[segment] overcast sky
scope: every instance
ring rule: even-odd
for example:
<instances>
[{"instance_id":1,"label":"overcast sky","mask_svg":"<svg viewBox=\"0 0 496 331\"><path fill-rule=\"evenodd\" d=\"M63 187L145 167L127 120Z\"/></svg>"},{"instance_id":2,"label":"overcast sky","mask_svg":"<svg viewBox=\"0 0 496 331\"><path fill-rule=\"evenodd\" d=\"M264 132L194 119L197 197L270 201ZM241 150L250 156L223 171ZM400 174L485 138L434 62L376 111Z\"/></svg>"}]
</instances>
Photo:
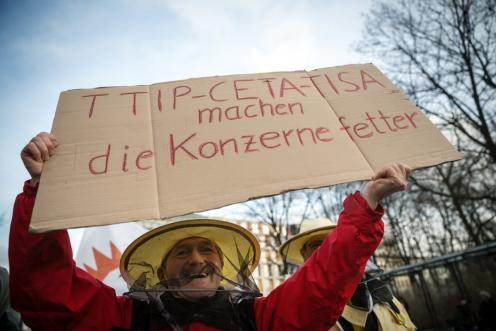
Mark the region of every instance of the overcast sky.
<instances>
[{"instance_id":1,"label":"overcast sky","mask_svg":"<svg viewBox=\"0 0 496 331\"><path fill-rule=\"evenodd\" d=\"M353 43L359 41L363 27L363 14L370 8L370 0L282 1L249 0L243 1L165 1L158 0L124 1L28 1L0 0L0 143L2 154L1 168L0 211L4 223L0 227L0 265L6 265L6 246L13 202L27 176L19 156L20 151L30 138L40 131L50 131L59 93L69 89L119 85L134 85L205 76L270 71L308 69L354 63L373 62L371 58L364 58L353 51Z\"/></svg>"}]
</instances>

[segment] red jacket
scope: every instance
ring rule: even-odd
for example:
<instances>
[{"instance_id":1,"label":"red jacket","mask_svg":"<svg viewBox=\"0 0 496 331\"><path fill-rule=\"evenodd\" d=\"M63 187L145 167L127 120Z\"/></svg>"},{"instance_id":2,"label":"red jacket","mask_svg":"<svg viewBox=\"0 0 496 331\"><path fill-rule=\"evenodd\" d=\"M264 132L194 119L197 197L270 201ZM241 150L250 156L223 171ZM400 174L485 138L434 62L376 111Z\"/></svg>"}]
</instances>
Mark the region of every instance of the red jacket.
<instances>
[{"instance_id":1,"label":"red jacket","mask_svg":"<svg viewBox=\"0 0 496 331\"><path fill-rule=\"evenodd\" d=\"M29 234L28 229L37 190L26 183L23 192L17 196L14 208L9 241L10 287L12 306L21 313L24 321L34 330L110 330L114 327L129 328L131 324L133 299L123 296L116 296L115 291L76 266L72 258L72 251L67 231L62 230L39 234ZM271 292L268 296L255 299L253 309L258 330L327 330L335 323L363 275L366 262L377 247L383 235L382 208L373 211L358 192L346 198L337 226L313 255L295 274ZM189 324L189 330L215 330L204 324L196 322ZM170 330L166 325L162 330Z\"/></svg>"}]
</instances>

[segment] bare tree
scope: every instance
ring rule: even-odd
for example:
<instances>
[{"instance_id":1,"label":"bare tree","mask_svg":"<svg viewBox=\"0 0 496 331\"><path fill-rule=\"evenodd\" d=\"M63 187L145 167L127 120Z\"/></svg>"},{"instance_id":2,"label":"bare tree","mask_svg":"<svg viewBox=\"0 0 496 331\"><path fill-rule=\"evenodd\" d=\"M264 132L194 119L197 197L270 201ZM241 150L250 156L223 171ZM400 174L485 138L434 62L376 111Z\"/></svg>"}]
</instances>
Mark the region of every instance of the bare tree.
<instances>
[{"instance_id":1,"label":"bare tree","mask_svg":"<svg viewBox=\"0 0 496 331\"><path fill-rule=\"evenodd\" d=\"M383 60L384 68L396 81L418 104L424 111L433 117L438 124L455 131L465 142L463 147L483 153L496 162L496 120L495 116L496 94L496 0L438 0L432 1L410 0L377 1L367 16L366 31L363 41L358 46L362 52L375 55Z\"/></svg>"},{"instance_id":2,"label":"bare tree","mask_svg":"<svg viewBox=\"0 0 496 331\"><path fill-rule=\"evenodd\" d=\"M495 240L496 216L496 80L496 0L435 0L431 1L411 0L389 1L381 0L375 2L366 19L366 27L363 39L358 45L358 50L381 60L378 64L416 103L442 129L445 134L465 155L464 160L416 172L412 179L413 184L407 196L388 201L386 219L393 232L394 241L405 263L412 257L427 257L463 248L467 245L478 245Z\"/></svg>"},{"instance_id":3,"label":"bare tree","mask_svg":"<svg viewBox=\"0 0 496 331\"><path fill-rule=\"evenodd\" d=\"M268 244L276 251L287 238L291 234L290 227L291 222L296 223L300 223L307 213L308 205L305 201L306 197L297 191L292 191L281 194L253 200L243 204L245 210L244 213L247 217L261 221L269 225L272 230L270 234L274 241Z\"/></svg>"},{"instance_id":4,"label":"bare tree","mask_svg":"<svg viewBox=\"0 0 496 331\"><path fill-rule=\"evenodd\" d=\"M339 215L343 208L342 204L347 195L355 191L360 189L361 182L353 182L346 184L331 186L313 190L306 190L301 193L306 197L307 212L306 217L311 218L318 218L322 217L327 218L334 222L337 222Z\"/></svg>"},{"instance_id":5,"label":"bare tree","mask_svg":"<svg viewBox=\"0 0 496 331\"><path fill-rule=\"evenodd\" d=\"M307 191L291 191L277 195L249 201L243 204L244 210L242 213L248 218L258 220L270 226L270 237L272 241L267 243L273 250L277 252L282 243L286 241L292 234L291 227L297 227L308 214L311 205L310 200L314 196L303 193ZM281 273L284 274L291 272L292 270L285 260L280 268Z\"/></svg>"}]
</instances>

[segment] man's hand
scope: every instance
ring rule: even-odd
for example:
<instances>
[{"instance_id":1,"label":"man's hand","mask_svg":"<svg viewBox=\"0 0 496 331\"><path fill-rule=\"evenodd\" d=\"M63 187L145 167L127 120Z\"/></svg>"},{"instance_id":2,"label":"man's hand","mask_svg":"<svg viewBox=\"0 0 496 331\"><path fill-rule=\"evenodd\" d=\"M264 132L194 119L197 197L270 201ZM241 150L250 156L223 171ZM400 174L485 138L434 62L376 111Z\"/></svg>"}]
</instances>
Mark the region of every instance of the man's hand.
<instances>
[{"instance_id":1,"label":"man's hand","mask_svg":"<svg viewBox=\"0 0 496 331\"><path fill-rule=\"evenodd\" d=\"M372 179L365 186L361 191L362 196L366 199L371 208L375 210L382 199L389 196L394 193L405 190L407 183L407 179L411 172L411 168L404 164L400 163L396 163L385 167L378 171Z\"/></svg>"},{"instance_id":2,"label":"man's hand","mask_svg":"<svg viewBox=\"0 0 496 331\"><path fill-rule=\"evenodd\" d=\"M30 182L32 186L36 185L42 173L43 163L49 159L55 152L55 148L58 146L58 142L55 136L45 132L41 132L33 138L31 140L21 151L21 158L27 170L32 178Z\"/></svg>"}]
</instances>

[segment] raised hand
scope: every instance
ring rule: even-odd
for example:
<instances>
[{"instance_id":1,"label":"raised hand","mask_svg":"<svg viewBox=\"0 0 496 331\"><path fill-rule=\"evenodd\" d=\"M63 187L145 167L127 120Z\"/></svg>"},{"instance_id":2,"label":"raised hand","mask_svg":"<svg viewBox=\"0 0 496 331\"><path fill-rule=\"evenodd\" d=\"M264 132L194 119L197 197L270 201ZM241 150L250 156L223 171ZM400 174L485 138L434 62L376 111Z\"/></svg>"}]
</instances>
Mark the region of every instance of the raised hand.
<instances>
[{"instance_id":1,"label":"raised hand","mask_svg":"<svg viewBox=\"0 0 496 331\"><path fill-rule=\"evenodd\" d=\"M41 132L33 138L30 141L21 151L21 157L26 169L32 177L31 181L31 185L34 185L38 182L42 172L44 162L48 160L55 152L55 148L58 146L58 142L55 136L45 132Z\"/></svg>"},{"instance_id":2,"label":"raised hand","mask_svg":"<svg viewBox=\"0 0 496 331\"><path fill-rule=\"evenodd\" d=\"M394 193L405 190L407 185L407 180L411 172L411 168L404 164L400 163L396 163L385 167L378 171L371 180L364 187L361 192L362 196L366 199L372 209L375 209L380 201L384 198L389 196Z\"/></svg>"}]
</instances>

